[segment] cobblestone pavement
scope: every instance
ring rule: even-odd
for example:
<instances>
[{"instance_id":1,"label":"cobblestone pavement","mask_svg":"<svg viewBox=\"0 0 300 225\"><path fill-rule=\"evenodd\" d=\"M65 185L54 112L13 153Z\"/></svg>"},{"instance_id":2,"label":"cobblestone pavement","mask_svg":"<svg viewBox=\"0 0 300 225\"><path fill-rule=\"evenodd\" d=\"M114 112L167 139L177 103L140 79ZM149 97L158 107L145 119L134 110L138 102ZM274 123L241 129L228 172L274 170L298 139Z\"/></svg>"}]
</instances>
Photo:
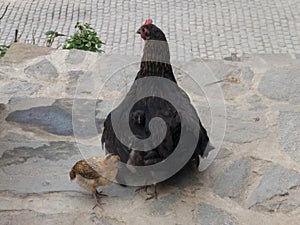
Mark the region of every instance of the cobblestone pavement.
<instances>
[{"instance_id":1,"label":"cobblestone pavement","mask_svg":"<svg viewBox=\"0 0 300 225\"><path fill-rule=\"evenodd\" d=\"M299 225L300 217L300 78L300 57L288 54L252 55L235 62L220 60L195 60L182 64L180 68L173 69L179 84L189 95L215 147L220 140L222 144L217 157L205 171L185 171L178 177L158 185L159 196L157 200L145 201L146 196L145 192L135 193L135 187L124 187L114 184L99 189L109 196L101 200L105 203L102 210L98 208L92 209L95 203L92 195L69 180L68 172L75 162L85 157L97 156L105 154L100 145L101 129L104 119L126 93L138 70L140 57L91 53L77 50L56 50L21 44L14 44L0 62L0 224L51 225L59 224L72 225L80 224L147 225L151 224L182 225L221 225L225 224L238 225L284 225ZM189 78L197 76L203 81L202 85L195 85L194 80ZM224 81L208 86L204 86L213 78ZM225 119L227 124L226 131L222 133L221 124ZM223 100L217 96L218 90L223 93ZM227 115L221 109L225 104ZM224 139L215 138L224 135ZM207 98L211 94L214 98ZM201 164L208 160L201 160Z\"/></svg>"},{"instance_id":2,"label":"cobblestone pavement","mask_svg":"<svg viewBox=\"0 0 300 225\"><path fill-rule=\"evenodd\" d=\"M14 38L14 31L19 29L19 42L34 43L41 46L45 45L45 32L51 29L68 35L72 34L77 21L90 23L98 32L101 38L106 44L105 51L121 54L132 55L140 55L143 44L135 33L138 27L148 18L152 18L157 25L163 29L169 40L173 59L180 61L186 61L198 57L204 58L219 59L234 53L242 54L247 53L285 53L300 54L300 0L294 0L212 0L189 1L179 0L161 1L157 0L145 1L140 0L132 1L116 0L112 1L90 0L76 0L72 1L54 0L12 0L6 13L0 22L0 44L10 44ZM10 1L2 0L0 4L0 16ZM65 38L59 38L52 47L59 47L64 42Z\"/></svg>"}]
</instances>

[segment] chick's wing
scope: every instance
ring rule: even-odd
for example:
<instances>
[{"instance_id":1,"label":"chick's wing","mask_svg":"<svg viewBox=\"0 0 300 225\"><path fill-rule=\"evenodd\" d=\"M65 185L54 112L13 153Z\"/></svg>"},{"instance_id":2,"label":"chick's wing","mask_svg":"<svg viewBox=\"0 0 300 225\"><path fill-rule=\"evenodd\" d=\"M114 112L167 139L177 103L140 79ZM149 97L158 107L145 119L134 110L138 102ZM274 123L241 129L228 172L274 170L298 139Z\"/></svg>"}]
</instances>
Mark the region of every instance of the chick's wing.
<instances>
[{"instance_id":1,"label":"chick's wing","mask_svg":"<svg viewBox=\"0 0 300 225\"><path fill-rule=\"evenodd\" d=\"M104 159L99 157L92 157L94 158L89 158L87 161L87 162L91 168L93 170L97 173L98 173L99 176L104 175L107 173L108 167L108 166Z\"/></svg>"},{"instance_id":2,"label":"chick's wing","mask_svg":"<svg viewBox=\"0 0 300 225\"><path fill-rule=\"evenodd\" d=\"M81 160L74 165L73 170L80 175L85 178L90 179L95 179L100 177L100 175L93 167L88 160Z\"/></svg>"}]
</instances>

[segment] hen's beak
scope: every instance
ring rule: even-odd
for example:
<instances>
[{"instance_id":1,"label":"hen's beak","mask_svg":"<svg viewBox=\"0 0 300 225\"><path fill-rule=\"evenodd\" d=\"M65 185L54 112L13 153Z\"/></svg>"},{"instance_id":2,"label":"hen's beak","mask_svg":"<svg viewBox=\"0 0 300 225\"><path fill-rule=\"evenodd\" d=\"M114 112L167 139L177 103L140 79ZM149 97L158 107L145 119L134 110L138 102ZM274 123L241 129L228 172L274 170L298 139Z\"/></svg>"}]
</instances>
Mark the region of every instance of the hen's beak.
<instances>
[{"instance_id":1,"label":"hen's beak","mask_svg":"<svg viewBox=\"0 0 300 225\"><path fill-rule=\"evenodd\" d=\"M141 30L139 28L136 33L139 34L141 34Z\"/></svg>"}]
</instances>

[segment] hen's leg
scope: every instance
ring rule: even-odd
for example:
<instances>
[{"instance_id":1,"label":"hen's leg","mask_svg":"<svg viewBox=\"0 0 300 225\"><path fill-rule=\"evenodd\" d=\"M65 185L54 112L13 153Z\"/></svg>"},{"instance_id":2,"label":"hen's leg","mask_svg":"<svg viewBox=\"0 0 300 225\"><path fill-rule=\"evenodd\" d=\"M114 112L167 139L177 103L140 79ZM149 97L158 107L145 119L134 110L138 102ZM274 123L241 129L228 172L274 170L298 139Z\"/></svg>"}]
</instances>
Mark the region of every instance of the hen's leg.
<instances>
[{"instance_id":1,"label":"hen's leg","mask_svg":"<svg viewBox=\"0 0 300 225\"><path fill-rule=\"evenodd\" d=\"M145 199L148 200L155 198L156 200L158 195L157 188L157 184L153 184L154 190L152 193L148 193L146 194L150 196Z\"/></svg>"},{"instance_id":2,"label":"hen's leg","mask_svg":"<svg viewBox=\"0 0 300 225\"><path fill-rule=\"evenodd\" d=\"M147 192L149 185L145 185L145 186L140 187L135 190L135 192L139 192L143 190L147 193Z\"/></svg>"},{"instance_id":3,"label":"hen's leg","mask_svg":"<svg viewBox=\"0 0 300 225\"><path fill-rule=\"evenodd\" d=\"M157 199L158 193L157 188L157 184L152 184L154 185L148 185L140 187L135 190L135 192L139 192L143 190L144 190L149 197L146 198L146 200L149 200L154 198ZM151 186L153 186L154 191L152 193L148 193L148 188Z\"/></svg>"}]
</instances>

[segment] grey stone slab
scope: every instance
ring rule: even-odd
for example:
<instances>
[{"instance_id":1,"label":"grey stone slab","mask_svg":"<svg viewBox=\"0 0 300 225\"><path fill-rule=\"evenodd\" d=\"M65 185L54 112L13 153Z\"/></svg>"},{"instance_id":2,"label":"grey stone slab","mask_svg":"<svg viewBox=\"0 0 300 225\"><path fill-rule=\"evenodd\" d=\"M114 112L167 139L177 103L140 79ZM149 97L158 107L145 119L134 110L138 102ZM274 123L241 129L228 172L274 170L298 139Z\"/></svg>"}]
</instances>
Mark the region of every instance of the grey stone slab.
<instances>
[{"instance_id":1,"label":"grey stone slab","mask_svg":"<svg viewBox=\"0 0 300 225\"><path fill-rule=\"evenodd\" d=\"M261 97L255 94L256 95L253 95L247 98L247 102L251 104L254 110L262 110L267 108L268 106L264 103L263 102Z\"/></svg>"},{"instance_id":2,"label":"grey stone slab","mask_svg":"<svg viewBox=\"0 0 300 225\"><path fill-rule=\"evenodd\" d=\"M67 190L79 190L78 186L71 183L68 176L68 172L75 162L82 158L76 143L70 142L57 141L48 143L46 142L37 147L19 147L5 150L1 156L0 160L1 170L1 179L0 190L5 191L3 190L12 191L18 193L36 193ZM26 141L22 144L26 146Z\"/></svg>"},{"instance_id":3,"label":"grey stone slab","mask_svg":"<svg viewBox=\"0 0 300 225\"><path fill-rule=\"evenodd\" d=\"M34 141L29 137L23 134L18 134L11 131L8 131L4 133L5 135L0 139L1 143L0 154L1 155L7 150L12 149L25 147L32 148L37 148L45 144L43 140L38 140Z\"/></svg>"},{"instance_id":4,"label":"grey stone slab","mask_svg":"<svg viewBox=\"0 0 300 225\"><path fill-rule=\"evenodd\" d=\"M48 225L59 224L63 223L66 225L72 225L74 220L74 215L70 214L72 213L67 213L51 214L35 212L30 210L23 210L21 211L10 211L12 212L5 211L0 213L0 218L1 216L0 223L3 224L29 224L36 225L41 224Z\"/></svg>"},{"instance_id":5,"label":"grey stone slab","mask_svg":"<svg viewBox=\"0 0 300 225\"><path fill-rule=\"evenodd\" d=\"M44 130L53 134L59 135L68 136L73 134L72 115L64 110L56 106L39 106L41 107L36 107L25 110L18 110L11 113L7 116L6 120L10 122L16 122L28 128L32 126L40 128Z\"/></svg>"},{"instance_id":6,"label":"grey stone slab","mask_svg":"<svg viewBox=\"0 0 300 225\"><path fill-rule=\"evenodd\" d=\"M5 111L6 107L6 105L2 103L0 103L0 115ZM1 118L1 117L0 116L0 118Z\"/></svg>"},{"instance_id":7,"label":"grey stone slab","mask_svg":"<svg viewBox=\"0 0 300 225\"><path fill-rule=\"evenodd\" d=\"M14 97L11 97L8 102L8 107L10 112L17 110L22 110L40 106L48 106L53 104L56 100L56 99L49 97L39 97L35 98L24 96L18 96Z\"/></svg>"},{"instance_id":8,"label":"grey stone slab","mask_svg":"<svg viewBox=\"0 0 300 225\"><path fill-rule=\"evenodd\" d=\"M279 122L278 126L279 134L279 141L281 145L283 150L287 153L295 160L300 163L300 112L281 111L279 117Z\"/></svg>"},{"instance_id":9,"label":"grey stone slab","mask_svg":"<svg viewBox=\"0 0 300 225\"><path fill-rule=\"evenodd\" d=\"M281 68L274 68L267 71L265 75L260 82L258 87L258 91L269 98L280 101L290 101L295 104L299 104L300 97L300 91L299 86L300 82L299 69L291 67L285 67Z\"/></svg>"},{"instance_id":10,"label":"grey stone slab","mask_svg":"<svg viewBox=\"0 0 300 225\"><path fill-rule=\"evenodd\" d=\"M252 86L252 80L254 76L254 72L252 71L250 67L243 67L241 71L241 78L246 84L250 86L251 84Z\"/></svg>"},{"instance_id":11,"label":"grey stone slab","mask_svg":"<svg viewBox=\"0 0 300 225\"><path fill-rule=\"evenodd\" d=\"M45 59L44 59L39 62L26 68L25 68L24 72L30 77L35 77L36 79L43 80L47 80L52 79L58 77L59 74L58 74L57 70L49 60Z\"/></svg>"},{"instance_id":12,"label":"grey stone slab","mask_svg":"<svg viewBox=\"0 0 300 225\"><path fill-rule=\"evenodd\" d=\"M0 81L4 80L7 76L7 74L6 76L4 71L0 71ZM3 65L1 63L3 62L0 62L0 65Z\"/></svg>"},{"instance_id":13,"label":"grey stone slab","mask_svg":"<svg viewBox=\"0 0 300 225\"><path fill-rule=\"evenodd\" d=\"M17 82L13 84L9 84L5 85L0 89L0 93L8 95L10 95L23 92L24 94L26 93L30 95L32 94L41 88L42 88L42 85L37 83L32 83L25 81L20 81L22 82Z\"/></svg>"},{"instance_id":14,"label":"grey stone slab","mask_svg":"<svg viewBox=\"0 0 300 225\"><path fill-rule=\"evenodd\" d=\"M269 135L269 131L267 129L263 118L265 118L263 111L250 111L238 108L234 106L227 106L226 109L228 117L227 120L225 138L226 141L237 143L247 143L267 137ZM256 120L259 119L259 121Z\"/></svg>"},{"instance_id":15,"label":"grey stone slab","mask_svg":"<svg viewBox=\"0 0 300 225\"><path fill-rule=\"evenodd\" d=\"M204 95L200 92L210 90L212 85L219 85L222 89L225 99L229 99L231 100L247 92L251 88L253 84L252 80L254 76L253 72L248 66L240 67L220 61L207 62L203 61L196 64L194 62L191 67L189 65L183 66L183 77L179 79L181 85L184 89L188 91L193 92L198 95ZM194 81L196 77L201 78L202 82L198 84Z\"/></svg>"},{"instance_id":16,"label":"grey stone slab","mask_svg":"<svg viewBox=\"0 0 300 225\"><path fill-rule=\"evenodd\" d=\"M158 201L152 201L149 207L150 207L150 211L151 215L158 216L165 215L170 212L174 210L176 203L179 201L180 197L179 195L173 194L168 194L168 195L161 197L160 197Z\"/></svg>"},{"instance_id":17,"label":"grey stone slab","mask_svg":"<svg viewBox=\"0 0 300 225\"><path fill-rule=\"evenodd\" d=\"M76 92L78 79L79 79L81 75L82 76L84 75L84 71L80 70L72 70L68 72L69 80L68 86L66 88L66 93L67 93L74 96Z\"/></svg>"},{"instance_id":18,"label":"grey stone slab","mask_svg":"<svg viewBox=\"0 0 300 225\"><path fill-rule=\"evenodd\" d=\"M187 167L182 170L174 176L164 182L164 184L172 186L178 188L182 189L190 187L193 187L198 188L203 186L203 184L201 180L199 178L199 171L194 168Z\"/></svg>"},{"instance_id":19,"label":"grey stone slab","mask_svg":"<svg viewBox=\"0 0 300 225\"><path fill-rule=\"evenodd\" d=\"M247 185L251 171L251 160L247 158L241 158L235 162L230 165L225 171L225 172L218 177L216 179L214 183L213 188L216 193L222 197L227 197L236 199L241 202L241 198L245 191L246 191Z\"/></svg>"},{"instance_id":20,"label":"grey stone slab","mask_svg":"<svg viewBox=\"0 0 300 225\"><path fill-rule=\"evenodd\" d=\"M248 203L248 208L254 207L256 205L269 205L266 207L276 206L273 201L272 205L271 203L273 198L279 196L284 196L289 195L292 189L300 185L300 174L293 170L285 168L279 165L274 164L266 166L262 170L263 174L260 181L258 185L251 194ZM290 206L291 208L294 203L291 203ZM278 205L280 201L278 198ZM273 208L274 212L276 208ZM286 204L288 204L289 200ZM298 191L299 193L299 188Z\"/></svg>"},{"instance_id":21,"label":"grey stone slab","mask_svg":"<svg viewBox=\"0 0 300 225\"><path fill-rule=\"evenodd\" d=\"M221 209L208 204L202 203L197 206L197 217L195 223L200 224L207 225L205 224L214 225L218 225L223 224L230 225L234 225L238 224L238 223L235 217L231 214Z\"/></svg>"},{"instance_id":22,"label":"grey stone slab","mask_svg":"<svg viewBox=\"0 0 300 225\"><path fill-rule=\"evenodd\" d=\"M284 213L288 213L292 212L296 210L300 207L300 190L299 185L298 187L294 187L290 189L288 193L273 196L272 198L261 203L259 203L251 208L255 210L261 212L275 213L278 212Z\"/></svg>"},{"instance_id":23,"label":"grey stone slab","mask_svg":"<svg viewBox=\"0 0 300 225\"><path fill-rule=\"evenodd\" d=\"M21 63L25 61L29 60L33 58L50 54L53 49L44 47L40 47L36 46L36 48L32 48L32 45L21 43L13 43L8 50L4 58L0 60L1 62L16 63ZM24 30L25 33L30 31ZM14 40L12 39L9 40L9 41L11 45L11 40ZM9 27L5 28L8 29L8 28Z\"/></svg>"},{"instance_id":24,"label":"grey stone slab","mask_svg":"<svg viewBox=\"0 0 300 225\"><path fill-rule=\"evenodd\" d=\"M230 156L231 154L232 156L232 151L228 150L230 149L225 148L221 148L219 151L217 157L216 155L216 159L220 159L221 160Z\"/></svg>"},{"instance_id":25,"label":"grey stone slab","mask_svg":"<svg viewBox=\"0 0 300 225\"><path fill-rule=\"evenodd\" d=\"M109 225L120 224L113 220L110 221L106 218L100 216L93 212L94 213L91 213L88 219L87 224L94 224Z\"/></svg>"},{"instance_id":26,"label":"grey stone slab","mask_svg":"<svg viewBox=\"0 0 300 225\"><path fill-rule=\"evenodd\" d=\"M265 53L267 54L260 54L259 57L261 57L263 60L272 65L275 67L281 67L285 66L290 65L292 58L290 54L269 54ZM279 42L280 44L280 41Z\"/></svg>"},{"instance_id":27,"label":"grey stone slab","mask_svg":"<svg viewBox=\"0 0 300 225\"><path fill-rule=\"evenodd\" d=\"M69 53L67 58L66 59L66 63L71 64L79 64L83 62L86 56L86 52L81 50L73 49L71 49Z\"/></svg>"},{"instance_id":28,"label":"grey stone slab","mask_svg":"<svg viewBox=\"0 0 300 225\"><path fill-rule=\"evenodd\" d=\"M73 101L70 99L67 101L72 101L72 122L74 133L76 137L76 138L97 137L100 131L100 124L104 123L103 122L103 118L99 118L95 116L100 113L99 112L99 111L103 111L101 108L97 107L100 103L101 105L102 100L94 99L74 99Z\"/></svg>"},{"instance_id":29,"label":"grey stone slab","mask_svg":"<svg viewBox=\"0 0 300 225\"><path fill-rule=\"evenodd\" d=\"M106 118L110 112L114 109L114 106L113 101L109 100L105 100L97 102L96 108L97 108L96 114L96 118L100 120L106 119Z\"/></svg>"},{"instance_id":30,"label":"grey stone slab","mask_svg":"<svg viewBox=\"0 0 300 225\"><path fill-rule=\"evenodd\" d=\"M21 98L22 105L26 105L27 102L27 108L10 112L6 118L6 121L18 123L23 128L29 130L34 130L34 128L38 128L50 133L63 136L73 136L74 134L78 137L89 137L96 136L100 133L100 128L99 124L103 123L103 118L96 118L96 115L99 114L102 109L96 108L102 100L82 99L61 99L55 100L53 104L44 106L48 101L41 99L39 106L31 107L30 106L34 100L29 99L28 101ZM11 106L18 105L18 100L14 99L10 104ZM35 102L39 102L38 98Z\"/></svg>"},{"instance_id":31,"label":"grey stone slab","mask_svg":"<svg viewBox=\"0 0 300 225\"><path fill-rule=\"evenodd\" d=\"M61 160L65 160L79 153L76 150L76 144L74 143L57 142L53 142L48 145L44 145L40 147L35 148L29 147L20 147L10 150L4 151L0 159L0 167L3 167L12 165L16 165L26 163L27 160L33 158L42 158L46 160L56 161Z\"/></svg>"},{"instance_id":32,"label":"grey stone slab","mask_svg":"<svg viewBox=\"0 0 300 225\"><path fill-rule=\"evenodd\" d=\"M138 193L136 193L136 191L137 187L128 187L130 186L124 187L116 183L114 183L112 184L107 186L101 187L101 190L105 193L110 196L118 197L118 198L126 201L129 200L133 200L134 198ZM142 196L145 193L141 193ZM146 197L146 192L145 195Z\"/></svg>"}]
</instances>

